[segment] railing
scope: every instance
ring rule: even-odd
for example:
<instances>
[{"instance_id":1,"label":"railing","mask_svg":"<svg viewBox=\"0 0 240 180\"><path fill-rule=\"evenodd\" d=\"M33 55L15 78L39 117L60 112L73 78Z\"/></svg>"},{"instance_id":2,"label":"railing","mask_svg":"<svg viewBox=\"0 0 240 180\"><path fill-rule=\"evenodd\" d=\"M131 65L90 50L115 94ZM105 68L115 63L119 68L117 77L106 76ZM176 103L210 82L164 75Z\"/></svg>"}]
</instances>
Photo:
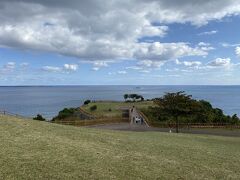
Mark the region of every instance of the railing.
<instances>
[{"instance_id":1,"label":"railing","mask_svg":"<svg viewBox=\"0 0 240 180\"><path fill-rule=\"evenodd\" d=\"M79 110L80 112L91 119L97 118L94 116L94 115L86 111L82 108L80 106Z\"/></svg>"},{"instance_id":2,"label":"railing","mask_svg":"<svg viewBox=\"0 0 240 180\"><path fill-rule=\"evenodd\" d=\"M146 117L148 116L144 116L146 115L142 112L138 110L137 110L139 115L140 115L147 127L150 127L148 118Z\"/></svg>"},{"instance_id":3,"label":"railing","mask_svg":"<svg viewBox=\"0 0 240 180\"><path fill-rule=\"evenodd\" d=\"M129 122L129 118L104 118L106 119L101 119L85 120L70 120L72 119L66 120L58 120L51 122L54 123L65 125L82 126L99 125L103 124L116 123Z\"/></svg>"},{"instance_id":4,"label":"railing","mask_svg":"<svg viewBox=\"0 0 240 180\"><path fill-rule=\"evenodd\" d=\"M16 117L20 118L29 119L29 117L25 117L25 116L14 113L9 112L4 110L0 110L0 114L3 115L13 116Z\"/></svg>"},{"instance_id":5,"label":"railing","mask_svg":"<svg viewBox=\"0 0 240 180\"><path fill-rule=\"evenodd\" d=\"M236 125L228 123L179 123L179 128L186 128L190 129L191 128L219 128L236 129L240 129L240 125ZM174 128L176 127L176 123L165 123L151 122L151 125L155 127L166 128Z\"/></svg>"}]
</instances>

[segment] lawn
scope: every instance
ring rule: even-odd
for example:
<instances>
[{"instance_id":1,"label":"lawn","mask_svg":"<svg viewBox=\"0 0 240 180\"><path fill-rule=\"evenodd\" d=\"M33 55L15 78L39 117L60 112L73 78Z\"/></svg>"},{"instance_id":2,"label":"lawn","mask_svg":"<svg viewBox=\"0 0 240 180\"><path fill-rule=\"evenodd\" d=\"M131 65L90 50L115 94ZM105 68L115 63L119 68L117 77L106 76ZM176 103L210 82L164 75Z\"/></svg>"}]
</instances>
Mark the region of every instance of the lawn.
<instances>
[{"instance_id":1,"label":"lawn","mask_svg":"<svg viewBox=\"0 0 240 180\"><path fill-rule=\"evenodd\" d=\"M162 133L156 132L126 132L102 130L92 129L54 124L50 123L19 119L6 116L0 116L0 135L1 139L0 144L0 179L206 179L240 179L240 138L216 136Z\"/></svg>"},{"instance_id":2,"label":"lawn","mask_svg":"<svg viewBox=\"0 0 240 180\"><path fill-rule=\"evenodd\" d=\"M102 117L120 117L122 116L122 112L121 108L130 108L134 106L141 109L142 108L147 108L148 106L152 106L154 105L152 101L133 102L117 102L105 101L101 101L99 102L94 102L90 103L87 105L82 106L82 110L83 108L86 112L94 114L95 116ZM97 106L97 110L93 111L90 110L91 105L92 106L95 105Z\"/></svg>"}]
</instances>

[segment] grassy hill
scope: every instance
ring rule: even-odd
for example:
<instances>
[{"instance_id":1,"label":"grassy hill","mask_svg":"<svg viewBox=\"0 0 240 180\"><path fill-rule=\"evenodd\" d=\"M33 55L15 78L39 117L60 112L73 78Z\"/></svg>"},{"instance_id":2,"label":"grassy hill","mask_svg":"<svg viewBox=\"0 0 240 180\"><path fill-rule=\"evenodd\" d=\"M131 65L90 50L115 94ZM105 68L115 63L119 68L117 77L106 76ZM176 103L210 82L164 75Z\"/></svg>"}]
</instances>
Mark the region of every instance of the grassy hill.
<instances>
[{"instance_id":1,"label":"grassy hill","mask_svg":"<svg viewBox=\"0 0 240 180\"><path fill-rule=\"evenodd\" d=\"M15 118L0 115L0 179L158 179L240 179L240 138L201 135L179 134L175 134L152 132L127 132L99 130L53 124L28 120L22 120Z\"/></svg>"},{"instance_id":2,"label":"grassy hill","mask_svg":"<svg viewBox=\"0 0 240 180\"><path fill-rule=\"evenodd\" d=\"M120 117L122 116L122 112L121 108L130 108L134 106L141 109L142 108L147 108L148 106L152 106L155 104L151 101L131 102L118 102L104 101L101 101L97 102L92 102L87 105L82 106L82 109L89 113L90 113L98 117ZM92 111L91 112L90 107L94 106L95 104L97 107L98 108L94 111Z\"/></svg>"}]
</instances>

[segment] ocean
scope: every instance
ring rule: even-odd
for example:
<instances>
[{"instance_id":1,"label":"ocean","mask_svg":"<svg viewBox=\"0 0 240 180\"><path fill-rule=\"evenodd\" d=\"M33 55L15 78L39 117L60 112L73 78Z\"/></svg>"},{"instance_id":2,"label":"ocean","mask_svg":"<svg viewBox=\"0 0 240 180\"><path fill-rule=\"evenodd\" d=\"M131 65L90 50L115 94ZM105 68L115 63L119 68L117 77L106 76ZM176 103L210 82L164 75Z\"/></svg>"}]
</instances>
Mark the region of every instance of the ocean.
<instances>
[{"instance_id":1,"label":"ocean","mask_svg":"<svg viewBox=\"0 0 240 180\"><path fill-rule=\"evenodd\" d=\"M166 92L172 92L183 91L194 96L192 98L208 100L215 107L222 109L226 114L231 115L236 114L240 115L240 86L169 86L165 85L155 86L127 86L120 85L116 86L32 86L0 87L0 110L4 110L10 112L29 117L32 117L39 113L48 119L50 119L56 115L62 109L66 107L80 107L86 99L95 100L124 100L123 95L127 93L134 93L141 94L146 99L148 99L162 96Z\"/></svg>"}]
</instances>

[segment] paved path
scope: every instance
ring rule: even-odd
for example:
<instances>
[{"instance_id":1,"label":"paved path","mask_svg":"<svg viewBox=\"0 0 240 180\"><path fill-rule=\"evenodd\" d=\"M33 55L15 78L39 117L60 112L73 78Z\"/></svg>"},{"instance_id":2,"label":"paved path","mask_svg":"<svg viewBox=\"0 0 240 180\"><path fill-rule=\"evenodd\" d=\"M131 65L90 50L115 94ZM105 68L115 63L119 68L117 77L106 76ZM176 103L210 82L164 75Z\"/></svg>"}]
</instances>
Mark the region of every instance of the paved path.
<instances>
[{"instance_id":1,"label":"paved path","mask_svg":"<svg viewBox=\"0 0 240 180\"><path fill-rule=\"evenodd\" d=\"M129 114L131 122L130 120L130 123L131 125L146 126L145 122L144 122L143 118L139 113L135 107L134 107L130 109L130 114ZM137 119L141 119L141 121L137 123L136 120Z\"/></svg>"}]
</instances>

